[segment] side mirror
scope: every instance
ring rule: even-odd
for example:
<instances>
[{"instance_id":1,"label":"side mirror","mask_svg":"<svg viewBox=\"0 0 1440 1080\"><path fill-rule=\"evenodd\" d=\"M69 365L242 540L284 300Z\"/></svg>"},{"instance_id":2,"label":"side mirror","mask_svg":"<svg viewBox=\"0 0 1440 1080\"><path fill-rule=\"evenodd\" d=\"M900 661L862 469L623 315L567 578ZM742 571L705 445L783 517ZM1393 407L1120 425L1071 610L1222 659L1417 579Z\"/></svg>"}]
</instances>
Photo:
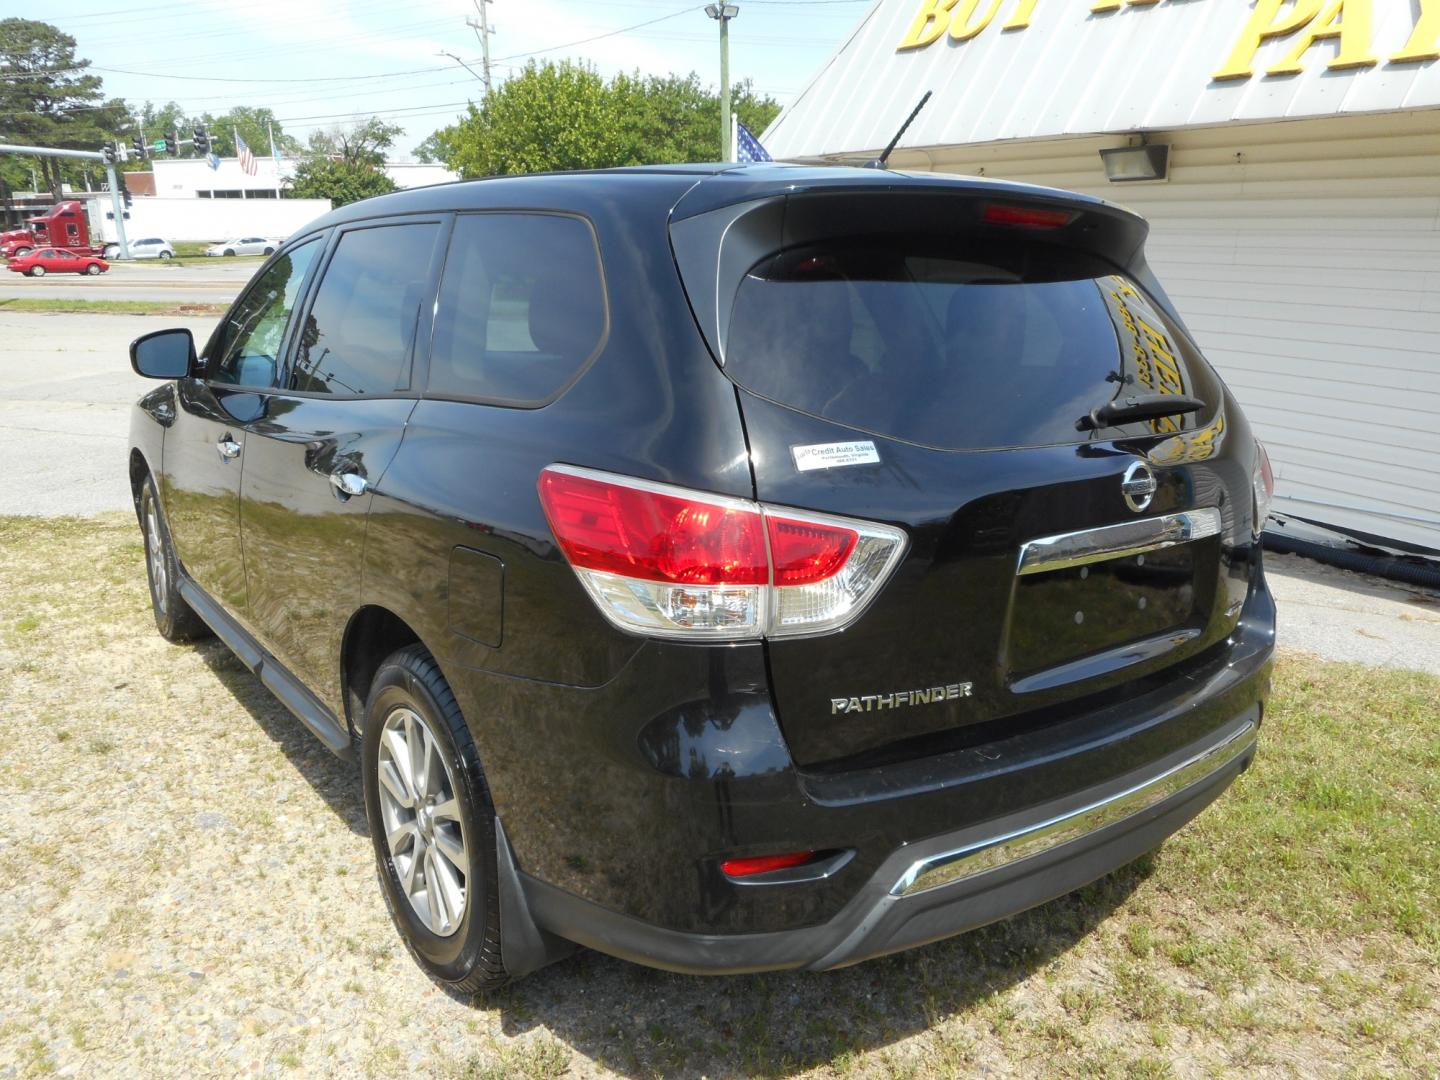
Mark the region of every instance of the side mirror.
<instances>
[{"instance_id":1,"label":"side mirror","mask_svg":"<svg viewBox=\"0 0 1440 1080\"><path fill-rule=\"evenodd\" d=\"M131 365L135 372L143 377L166 380L184 378L192 372L196 365L196 350L191 332L187 328L161 330L141 336L132 342L129 349Z\"/></svg>"}]
</instances>

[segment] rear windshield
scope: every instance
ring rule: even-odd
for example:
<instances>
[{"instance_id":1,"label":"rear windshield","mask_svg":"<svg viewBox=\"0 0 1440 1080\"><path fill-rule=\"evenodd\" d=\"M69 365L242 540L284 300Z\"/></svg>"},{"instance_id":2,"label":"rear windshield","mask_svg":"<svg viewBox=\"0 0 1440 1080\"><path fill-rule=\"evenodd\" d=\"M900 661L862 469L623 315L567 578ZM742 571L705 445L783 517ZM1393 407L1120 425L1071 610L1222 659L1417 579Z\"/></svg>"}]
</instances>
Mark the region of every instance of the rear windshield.
<instances>
[{"instance_id":1,"label":"rear windshield","mask_svg":"<svg viewBox=\"0 0 1440 1080\"><path fill-rule=\"evenodd\" d=\"M1091 431L1077 430L1077 419L1112 399L1135 394L1191 394L1214 406L1215 381L1200 359L1135 283L1089 255L1037 245L951 242L839 241L782 252L751 269L736 294L725 345L725 371L744 388L793 408L881 435L939 448L972 449L1058 444L1190 430L1206 416L1180 415Z\"/></svg>"}]
</instances>

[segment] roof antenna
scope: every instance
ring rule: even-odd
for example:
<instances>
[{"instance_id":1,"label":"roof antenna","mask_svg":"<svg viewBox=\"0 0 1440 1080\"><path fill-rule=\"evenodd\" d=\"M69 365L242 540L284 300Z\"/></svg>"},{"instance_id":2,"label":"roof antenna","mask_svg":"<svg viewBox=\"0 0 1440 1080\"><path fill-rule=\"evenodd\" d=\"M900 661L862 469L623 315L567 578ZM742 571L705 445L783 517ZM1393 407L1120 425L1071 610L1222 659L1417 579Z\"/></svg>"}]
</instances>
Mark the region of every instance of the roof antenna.
<instances>
[{"instance_id":1,"label":"roof antenna","mask_svg":"<svg viewBox=\"0 0 1440 1080\"><path fill-rule=\"evenodd\" d=\"M932 91L927 91L879 157L866 163L863 167L883 170L887 168L886 162L900 140L932 96Z\"/></svg>"}]
</instances>

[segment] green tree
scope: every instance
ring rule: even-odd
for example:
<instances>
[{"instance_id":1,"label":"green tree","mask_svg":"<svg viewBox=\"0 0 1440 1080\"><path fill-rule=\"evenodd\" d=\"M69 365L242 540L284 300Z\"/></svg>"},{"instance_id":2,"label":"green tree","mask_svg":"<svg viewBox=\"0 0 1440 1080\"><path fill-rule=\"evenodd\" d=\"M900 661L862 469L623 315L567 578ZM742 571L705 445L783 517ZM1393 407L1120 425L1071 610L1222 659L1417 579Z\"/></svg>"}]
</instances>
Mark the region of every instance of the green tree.
<instances>
[{"instance_id":1,"label":"green tree","mask_svg":"<svg viewBox=\"0 0 1440 1080\"><path fill-rule=\"evenodd\" d=\"M725 151L718 145L719 96L695 76L620 74L607 81L587 64L531 62L522 73L508 80L478 106L474 105L455 123L432 134L415 152L425 160L439 160L467 176L491 175L646 164L721 160ZM748 81L732 88L732 103L742 122L759 133L779 113L778 103L756 95Z\"/></svg>"},{"instance_id":2,"label":"green tree","mask_svg":"<svg viewBox=\"0 0 1440 1080\"><path fill-rule=\"evenodd\" d=\"M385 174L369 163L358 163L321 157L313 157L301 162L297 167L288 192L295 198L329 198L336 207L397 190L397 185Z\"/></svg>"},{"instance_id":3,"label":"green tree","mask_svg":"<svg viewBox=\"0 0 1440 1080\"><path fill-rule=\"evenodd\" d=\"M464 117L436 135L445 163L465 176L501 175L626 164L629 140L617 97L593 68L569 62L538 64L532 61L525 70L493 91L479 108L472 104Z\"/></svg>"},{"instance_id":4,"label":"green tree","mask_svg":"<svg viewBox=\"0 0 1440 1080\"><path fill-rule=\"evenodd\" d=\"M47 23L17 18L0 19L0 121L10 142L55 148L98 150L102 142L122 132L129 114L122 100L104 100L101 78L85 71L90 61L75 57L76 39ZM46 185L56 199L60 199L62 182L85 174L85 163L49 158L37 158Z\"/></svg>"},{"instance_id":5,"label":"green tree","mask_svg":"<svg viewBox=\"0 0 1440 1080\"><path fill-rule=\"evenodd\" d=\"M273 131L276 148L283 154L298 156L302 149L297 139L284 133L282 124L274 115L272 109L237 106L218 116L209 113L193 118L181 128L181 138L188 138L195 123L204 123L211 140L212 151L222 157L237 157L235 138L236 130L255 155L264 156L270 154L270 135Z\"/></svg>"},{"instance_id":6,"label":"green tree","mask_svg":"<svg viewBox=\"0 0 1440 1080\"><path fill-rule=\"evenodd\" d=\"M309 152L315 156L335 159L350 165L367 165L375 169L384 164L386 151L392 148L396 139L406 131L403 127L386 123L376 116L351 125L313 132L309 139Z\"/></svg>"},{"instance_id":7,"label":"green tree","mask_svg":"<svg viewBox=\"0 0 1440 1080\"><path fill-rule=\"evenodd\" d=\"M445 160L448 151L441 137L442 131L436 131L429 136L418 146L412 151L417 160L422 163L439 163Z\"/></svg>"}]
</instances>

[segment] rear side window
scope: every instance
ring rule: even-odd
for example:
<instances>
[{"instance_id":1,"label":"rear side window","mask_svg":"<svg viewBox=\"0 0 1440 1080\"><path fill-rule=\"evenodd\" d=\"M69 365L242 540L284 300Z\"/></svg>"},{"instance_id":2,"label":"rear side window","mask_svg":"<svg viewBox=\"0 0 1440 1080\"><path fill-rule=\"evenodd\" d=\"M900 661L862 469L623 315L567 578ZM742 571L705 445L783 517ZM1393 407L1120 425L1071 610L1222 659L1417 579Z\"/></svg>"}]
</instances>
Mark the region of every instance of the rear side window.
<instances>
[{"instance_id":1,"label":"rear side window","mask_svg":"<svg viewBox=\"0 0 1440 1080\"><path fill-rule=\"evenodd\" d=\"M573 379L602 346L608 323L599 256L593 233L585 222L574 217L528 213L488 213L463 216L456 221L439 296L430 359L427 393L431 396L473 398L525 406L544 404Z\"/></svg>"},{"instance_id":2,"label":"rear side window","mask_svg":"<svg viewBox=\"0 0 1440 1080\"><path fill-rule=\"evenodd\" d=\"M434 248L440 232L438 223L417 223L367 228L344 233L324 273L302 331L290 387L297 391L355 395L385 394L408 386L412 350L416 336L421 305L427 291Z\"/></svg>"},{"instance_id":3,"label":"rear side window","mask_svg":"<svg viewBox=\"0 0 1440 1080\"><path fill-rule=\"evenodd\" d=\"M1201 360L1136 284L1088 255L1036 245L899 240L838 242L780 253L750 270L736 295L726 346L725 371L744 388L796 409L879 434L949 450L1057 444L1186 430L1198 422L1194 414L1089 432L1077 431L1078 418L1121 394L1184 393L1216 405L1217 383Z\"/></svg>"}]
</instances>

